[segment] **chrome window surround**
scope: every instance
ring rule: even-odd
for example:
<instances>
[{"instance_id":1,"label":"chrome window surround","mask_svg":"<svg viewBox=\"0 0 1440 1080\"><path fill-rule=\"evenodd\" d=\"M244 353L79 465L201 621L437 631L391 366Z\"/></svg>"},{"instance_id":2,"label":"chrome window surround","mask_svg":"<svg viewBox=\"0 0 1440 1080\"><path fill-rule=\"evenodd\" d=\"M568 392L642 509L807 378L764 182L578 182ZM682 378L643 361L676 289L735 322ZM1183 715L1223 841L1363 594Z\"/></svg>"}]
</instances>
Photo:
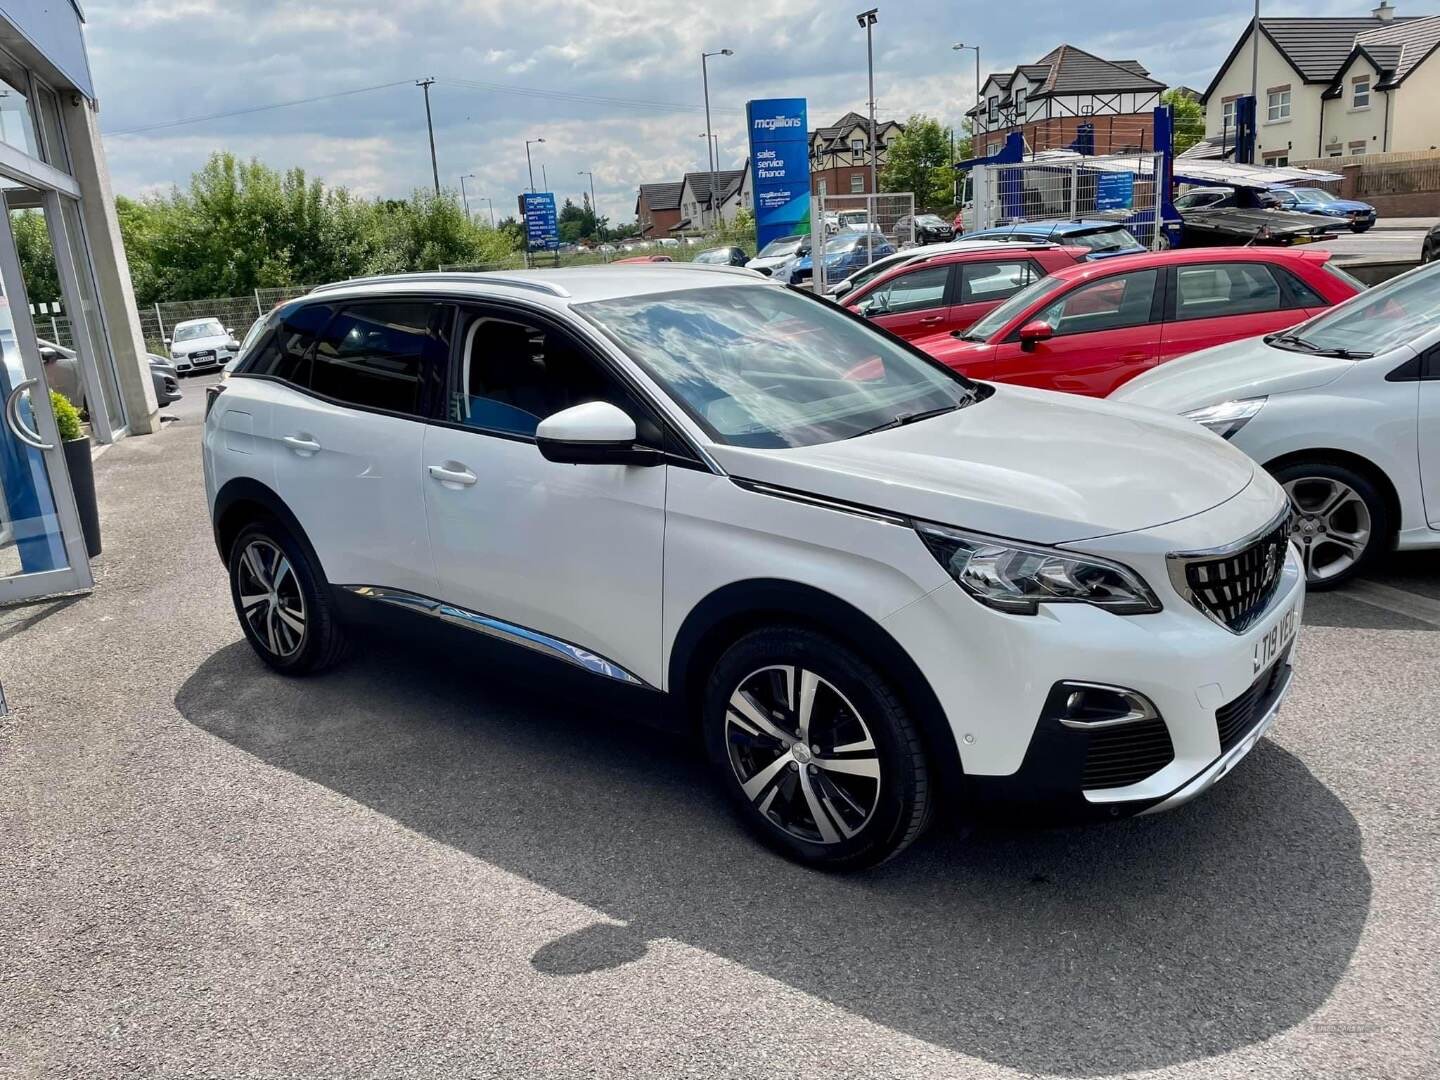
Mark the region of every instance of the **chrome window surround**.
<instances>
[{"instance_id":1,"label":"chrome window surround","mask_svg":"<svg viewBox=\"0 0 1440 1080\"><path fill-rule=\"evenodd\" d=\"M634 686L650 688L649 684L612 661L564 640L464 608L403 590L369 585L347 585L342 588L355 595L419 613L459 627L526 648L565 662L594 674Z\"/></svg>"},{"instance_id":2,"label":"chrome window surround","mask_svg":"<svg viewBox=\"0 0 1440 1080\"><path fill-rule=\"evenodd\" d=\"M1169 553L1166 557L1166 565L1171 584L1177 594L1214 624L1237 636L1242 635L1254 626L1254 622L1239 630L1232 628L1210 611L1189 586L1186 572L1190 563L1232 556L1251 546L1289 521L1293 512L1287 498L1286 506L1265 525L1231 543L1210 549Z\"/></svg>"}]
</instances>

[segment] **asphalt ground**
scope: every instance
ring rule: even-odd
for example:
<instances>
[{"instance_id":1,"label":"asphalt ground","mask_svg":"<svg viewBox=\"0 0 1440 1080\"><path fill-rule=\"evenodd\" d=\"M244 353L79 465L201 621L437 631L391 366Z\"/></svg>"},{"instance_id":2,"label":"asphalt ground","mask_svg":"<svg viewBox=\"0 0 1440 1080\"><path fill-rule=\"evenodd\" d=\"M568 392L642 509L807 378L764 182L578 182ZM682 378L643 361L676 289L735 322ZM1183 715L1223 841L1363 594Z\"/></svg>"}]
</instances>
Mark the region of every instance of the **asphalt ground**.
<instances>
[{"instance_id":1,"label":"asphalt ground","mask_svg":"<svg viewBox=\"0 0 1440 1080\"><path fill-rule=\"evenodd\" d=\"M1430 1078L1440 1074L1440 810L1440 556L1393 558L1352 591L1312 597L1296 653L1296 687L1270 737L1206 796L1170 814L1092 828L933 830L897 862L863 875L831 878L765 853L733 827L688 745L632 722L625 706L497 659L378 639L326 676L290 681L268 674L241 639L206 520L198 456L202 382L189 380L161 434L123 441L97 460L106 543L92 595L0 611L0 675L12 710L0 726L0 1077L948 1077L1077 1076Z\"/></svg>"}]
</instances>

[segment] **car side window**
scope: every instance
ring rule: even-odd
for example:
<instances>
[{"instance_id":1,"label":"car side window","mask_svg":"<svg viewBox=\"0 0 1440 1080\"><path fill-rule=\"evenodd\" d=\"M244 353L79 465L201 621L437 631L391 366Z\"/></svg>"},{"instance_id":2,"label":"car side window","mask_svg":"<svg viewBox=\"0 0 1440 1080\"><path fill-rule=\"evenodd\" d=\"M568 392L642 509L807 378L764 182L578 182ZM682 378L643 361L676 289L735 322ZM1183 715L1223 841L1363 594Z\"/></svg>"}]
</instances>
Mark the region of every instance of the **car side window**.
<instances>
[{"instance_id":1,"label":"car side window","mask_svg":"<svg viewBox=\"0 0 1440 1080\"><path fill-rule=\"evenodd\" d=\"M269 331L262 331L260 341L254 348L242 369L243 373L280 379L306 388L309 384L308 358L310 350L319 335L334 315L334 308L329 304L294 304L271 315L274 325Z\"/></svg>"},{"instance_id":2,"label":"car side window","mask_svg":"<svg viewBox=\"0 0 1440 1080\"><path fill-rule=\"evenodd\" d=\"M999 302L1028 286L1045 274L1030 260L1014 261L996 261L962 264L962 288L959 303Z\"/></svg>"},{"instance_id":3,"label":"car side window","mask_svg":"<svg viewBox=\"0 0 1440 1080\"><path fill-rule=\"evenodd\" d=\"M864 303L863 307L884 314L897 314L937 308L943 305L950 277L950 265L942 265L919 269L899 276L876 289Z\"/></svg>"},{"instance_id":4,"label":"car side window","mask_svg":"<svg viewBox=\"0 0 1440 1080\"><path fill-rule=\"evenodd\" d=\"M1111 276L1073 289L1044 308L1033 320L1048 323L1052 328L1056 337L1090 332L1114 330L1150 323L1158 270L1150 269Z\"/></svg>"},{"instance_id":5,"label":"car side window","mask_svg":"<svg viewBox=\"0 0 1440 1080\"><path fill-rule=\"evenodd\" d=\"M1312 308L1329 306L1329 302L1296 274L1287 269L1271 267L1272 271L1278 275L1290 293L1291 301L1287 306Z\"/></svg>"},{"instance_id":6,"label":"car side window","mask_svg":"<svg viewBox=\"0 0 1440 1080\"><path fill-rule=\"evenodd\" d=\"M418 417L426 415L427 390L443 380L449 358L453 307L435 302L406 300L348 305L330 322L316 344L312 361L311 390L342 403Z\"/></svg>"},{"instance_id":7,"label":"car side window","mask_svg":"<svg viewBox=\"0 0 1440 1080\"><path fill-rule=\"evenodd\" d=\"M1279 310L1285 305L1280 286L1267 265L1247 263L1181 265L1176 268L1175 320L1179 321L1230 316Z\"/></svg>"},{"instance_id":8,"label":"car side window","mask_svg":"<svg viewBox=\"0 0 1440 1080\"><path fill-rule=\"evenodd\" d=\"M632 393L586 349L567 334L542 322L517 315L471 312L463 327L457 368L452 375L447 418L453 423L493 433L533 438L540 420L572 406L597 400L614 404L635 419L641 440L659 446L660 428L647 409L641 407Z\"/></svg>"}]
</instances>

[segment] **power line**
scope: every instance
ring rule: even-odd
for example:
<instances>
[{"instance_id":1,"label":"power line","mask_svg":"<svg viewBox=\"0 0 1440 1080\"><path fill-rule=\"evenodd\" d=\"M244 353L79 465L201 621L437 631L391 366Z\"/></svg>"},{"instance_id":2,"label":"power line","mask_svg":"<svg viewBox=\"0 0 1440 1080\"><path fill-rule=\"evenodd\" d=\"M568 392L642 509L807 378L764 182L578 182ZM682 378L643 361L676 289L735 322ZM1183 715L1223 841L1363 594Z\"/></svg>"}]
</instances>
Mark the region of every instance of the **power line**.
<instances>
[{"instance_id":1,"label":"power line","mask_svg":"<svg viewBox=\"0 0 1440 1080\"><path fill-rule=\"evenodd\" d=\"M414 80L407 79L288 101L193 117L183 118L101 134L106 137L125 136L191 124L313 103L411 84Z\"/></svg>"}]
</instances>

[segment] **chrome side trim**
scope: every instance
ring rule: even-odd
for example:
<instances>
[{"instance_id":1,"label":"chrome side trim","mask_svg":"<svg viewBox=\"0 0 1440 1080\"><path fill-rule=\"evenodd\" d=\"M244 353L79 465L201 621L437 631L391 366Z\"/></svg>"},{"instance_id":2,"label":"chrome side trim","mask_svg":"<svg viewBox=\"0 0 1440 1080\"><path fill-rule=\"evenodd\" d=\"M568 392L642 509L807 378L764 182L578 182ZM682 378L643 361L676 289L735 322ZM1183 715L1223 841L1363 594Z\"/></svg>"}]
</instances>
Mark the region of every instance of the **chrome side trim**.
<instances>
[{"instance_id":1,"label":"chrome side trim","mask_svg":"<svg viewBox=\"0 0 1440 1080\"><path fill-rule=\"evenodd\" d=\"M654 689L648 683L611 661L571 643L524 627L408 591L370 585L346 585L341 588L355 595L417 612L463 628L536 651L598 675L631 685Z\"/></svg>"},{"instance_id":2,"label":"chrome side trim","mask_svg":"<svg viewBox=\"0 0 1440 1080\"><path fill-rule=\"evenodd\" d=\"M872 508L745 479L731 476L732 483L748 491L873 520L906 527L913 527L911 520L904 516Z\"/></svg>"}]
</instances>

